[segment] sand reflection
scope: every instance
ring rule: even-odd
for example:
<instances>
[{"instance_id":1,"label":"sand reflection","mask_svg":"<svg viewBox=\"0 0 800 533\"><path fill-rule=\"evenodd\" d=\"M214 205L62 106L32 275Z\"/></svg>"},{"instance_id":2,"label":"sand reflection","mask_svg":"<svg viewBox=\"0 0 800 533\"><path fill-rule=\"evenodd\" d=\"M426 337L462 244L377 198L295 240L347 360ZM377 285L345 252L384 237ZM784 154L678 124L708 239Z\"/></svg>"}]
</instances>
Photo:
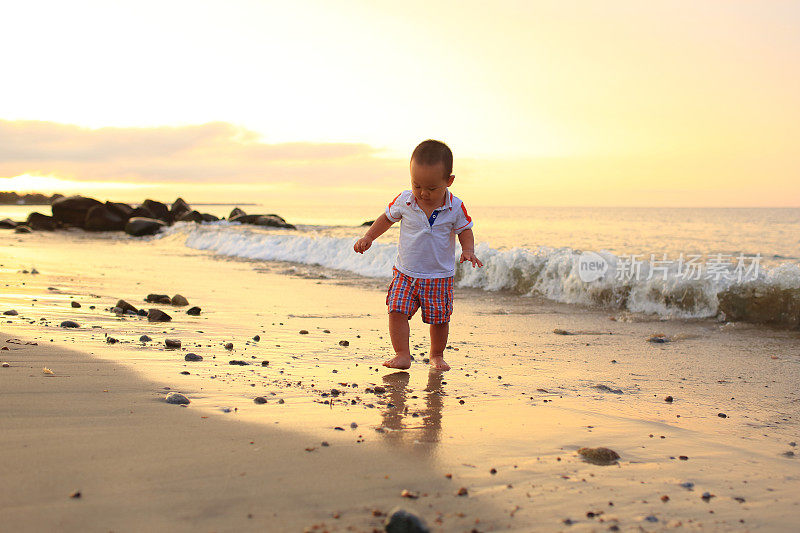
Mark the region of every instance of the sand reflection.
<instances>
[{"instance_id":1,"label":"sand reflection","mask_svg":"<svg viewBox=\"0 0 800 533\"><path fill-rule=\"evenodd\" d=\"M388 442L399 445L414 445L423 444L434 445L438 443L440 439L442 415L443 373L432 369L428 375L428 379L423 398L424 406L420 405L419 398L413 394L413 390L408 388L410 377L409 373L404 371L396 372L383 377L386 390L386 404L383 408L381 427Z\"/></svg>"}]
</instances>

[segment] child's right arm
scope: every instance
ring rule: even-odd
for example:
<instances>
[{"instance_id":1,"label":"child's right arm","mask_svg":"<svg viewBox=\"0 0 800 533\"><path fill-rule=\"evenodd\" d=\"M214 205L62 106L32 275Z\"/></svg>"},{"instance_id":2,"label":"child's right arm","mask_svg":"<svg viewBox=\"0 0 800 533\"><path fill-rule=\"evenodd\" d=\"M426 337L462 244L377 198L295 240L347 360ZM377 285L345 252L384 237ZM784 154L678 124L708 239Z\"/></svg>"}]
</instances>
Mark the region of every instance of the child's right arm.
<instances>
[{"instance_id":1,"label":"child's right arm","mask_svg":"<svg viewBox=\"0 0 800 533\"><path fill-rule=\"evenodd\" d=\"M388 230L392 226L394 222L390 221L385 214L381 214L373 223L367 231L363 238L359 239L354 245L354 251L362 254L370 248L373 241Z\"/></svg>"}]
</instances>

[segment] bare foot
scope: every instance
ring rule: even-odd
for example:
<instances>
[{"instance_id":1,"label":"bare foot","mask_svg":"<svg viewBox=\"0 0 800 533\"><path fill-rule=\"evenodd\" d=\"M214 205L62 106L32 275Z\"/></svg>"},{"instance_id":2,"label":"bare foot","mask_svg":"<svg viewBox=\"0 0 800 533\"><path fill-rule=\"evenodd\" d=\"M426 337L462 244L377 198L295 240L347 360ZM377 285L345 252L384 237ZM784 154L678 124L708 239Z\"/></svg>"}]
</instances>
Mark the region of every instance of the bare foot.
<instances>
[{"instance_id":1,"label":"bare foot","mask_svg":"<svg viewBox=\"0 0 800 533\"><path fill-rule=\"evenodd\" d=\"M398 355L393 358L384 362L383 365L385 367L399 369L404 370L410 368L411 364L411 360L409 355Z\"/></svg>"},{"instance_id":2,"label":"bare foot","mask_svg":"<svg viewBox=\"0 0 800 533\"><path fill-rule=\"evenodd\" d=\"M430 355L430 363L431 367L437 370L444 371L450 370L450 366L446 363L442 355Z\"/></svg>"}]
</instances>

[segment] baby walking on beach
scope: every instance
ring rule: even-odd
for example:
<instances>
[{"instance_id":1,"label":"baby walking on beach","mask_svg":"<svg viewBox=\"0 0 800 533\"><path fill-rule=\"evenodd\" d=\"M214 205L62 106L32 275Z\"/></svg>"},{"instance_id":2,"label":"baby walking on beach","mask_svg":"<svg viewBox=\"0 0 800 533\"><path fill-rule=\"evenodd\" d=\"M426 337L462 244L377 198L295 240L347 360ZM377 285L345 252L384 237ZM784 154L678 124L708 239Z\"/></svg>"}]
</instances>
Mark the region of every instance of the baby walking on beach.
<instances>
[{"instance_id":1,"label":"baby walking on beach","mask_svg":"<svg viewBox=\"0 0 800 533\"><path fill-rule=\"evenodd\" d=\"M454 183L452 151L445 143L427 139L415 148L410 161L411 189L401 192L387 207L385 211L354 245L355 252L362 254L370 248L373 241L385 232L396 222L401 221L397 256L386 300L389 317L389 330L395 357L382 363L388 368L407 369L412 364L409 343L409 320L420 307L423 322L430 325L430 363L433 368L445 371L450 369L443 356L449 333L449 322L453 307L453 284L455 272L455 238L457 234L462 250L459 262L469 261L475 268L484 266L474 253L473 223L462 202L447 189Z\"/></svg>"}]
</instances>

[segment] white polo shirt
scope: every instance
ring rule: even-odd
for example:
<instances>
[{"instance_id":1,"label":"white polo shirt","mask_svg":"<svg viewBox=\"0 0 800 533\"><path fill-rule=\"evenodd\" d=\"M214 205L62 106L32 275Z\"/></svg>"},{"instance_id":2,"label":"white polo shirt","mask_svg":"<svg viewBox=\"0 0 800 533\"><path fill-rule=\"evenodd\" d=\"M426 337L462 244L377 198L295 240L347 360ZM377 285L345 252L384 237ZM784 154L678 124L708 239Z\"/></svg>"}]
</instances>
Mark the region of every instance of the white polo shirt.
<instances>
[{"instance_id":1,"label":"white polo shirt","mask_svg":"<svg viewBox=\"0 0 800 533\"><path fill-rule=\"evenodd\" d=\"M455 275L455 236L474 225L462 202L450 192L446 190L444 204L433 211L430 221L410 190L406 190L399 194L387 207L385 213L388 219L393 222L401 221L398 251L395 267L401 272L414 278L443 278Z\"/></svg>"}]
</instances>

